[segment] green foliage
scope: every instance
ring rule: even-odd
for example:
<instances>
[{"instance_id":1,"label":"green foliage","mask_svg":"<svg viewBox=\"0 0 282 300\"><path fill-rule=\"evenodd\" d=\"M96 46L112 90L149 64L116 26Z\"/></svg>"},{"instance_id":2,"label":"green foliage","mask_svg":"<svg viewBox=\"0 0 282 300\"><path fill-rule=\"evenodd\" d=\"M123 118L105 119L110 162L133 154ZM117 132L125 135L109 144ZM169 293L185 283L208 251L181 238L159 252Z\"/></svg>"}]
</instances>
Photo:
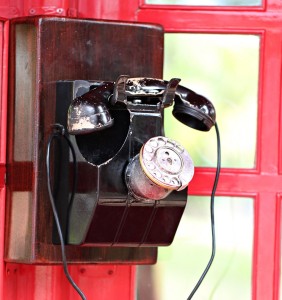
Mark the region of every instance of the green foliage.
<instances>
[{"instance_id":1,"label":"green foliage","mask_svg":"<svg viewBox=\"0 0 282 300\"><path fill-rule=\"evenodd\" d=\"M246 168L254 168L256 149L257 107L259 52L259 37L254 35L210 34L165 34L165 61L164 78L168 80L174 76L182 79L181 84L208 98L214 105L216 109L217 121L220 130L222 143L222 163L223 167ZM181 124L172 117L171 111L165 110L165 132L167 136L175 139L185 146L197 166L216 166L216 141L214 132L198 132Z\"/></svg>"}]
</instances>

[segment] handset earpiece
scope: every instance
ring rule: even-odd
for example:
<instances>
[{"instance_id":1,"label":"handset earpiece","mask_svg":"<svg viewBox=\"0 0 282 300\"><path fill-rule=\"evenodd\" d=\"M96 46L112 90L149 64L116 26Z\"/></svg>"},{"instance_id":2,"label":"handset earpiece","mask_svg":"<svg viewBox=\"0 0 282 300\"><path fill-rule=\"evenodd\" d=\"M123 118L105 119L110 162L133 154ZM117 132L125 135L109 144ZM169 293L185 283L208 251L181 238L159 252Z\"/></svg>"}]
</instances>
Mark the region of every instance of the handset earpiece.
<instances>
[{"instance_id":1,"label":"handset earpiece","mask_svg":"<svg viewBox=\"0 0 282 300\"><path fill-rule=\"evenodd\" d=\"M68 113L67 124L69 133L75 135L87 134L103 130L112 126L114 121L111 116L107 107L107 103L109 98L112 94L114 83L112 82L100 82L99 84L88 92L74 99L69 107Z\"/></svg>"},{"instance_id":2,"label":"handset earpiece","mask_svg":"<svg viewBox=\"0 0 282 300\"><path fill-rule=\"evenodd\" d=\"M189 127L202 131L210 131L211 127L215 125L215 120L216 116L215 109L213 105L209 100L202 96L189 89L182 86L178 86L176 92L174 101L174 105L172 113L177 120Z\"/></svg>"},{"instance_id":3,"label":"handset earpiece","mask_svg":"<svg viewBox=\"0 0 282 300\"><path fill-rule=\"evenodd\" d=\"M68 116L68 132L75 135L86 134L103 130L112 126L114 122L108 110L108 105L114 105L118 102L125 103L131 99L141 98L160 98L161 107L165 108L174 104L172 112L175 118L184 124L195 129L203 131L209 131L211 127L215 125L215 110L213 105L209 100L189 89L179 85L180 79L174 77L169 81L159 79L142 77L131 78L127 75L120 75L115 82L107 81L96 82L95 87L88 92L74 99L69 107Z\"/></svg>"}]
</instances>

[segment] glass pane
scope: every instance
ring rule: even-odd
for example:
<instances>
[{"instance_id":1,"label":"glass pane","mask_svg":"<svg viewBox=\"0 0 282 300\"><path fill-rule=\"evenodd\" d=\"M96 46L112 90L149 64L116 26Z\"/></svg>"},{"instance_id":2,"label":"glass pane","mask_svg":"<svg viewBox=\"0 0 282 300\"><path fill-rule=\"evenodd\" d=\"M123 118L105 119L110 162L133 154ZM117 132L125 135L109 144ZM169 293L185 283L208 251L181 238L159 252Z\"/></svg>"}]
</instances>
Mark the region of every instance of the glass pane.
<instances>
[{"instance_id":1,"label":"glass pane","mask_svg":"<svg viewBox=\"0 0 282 300\"><path fill-rule=\"evenodd\" d=\"M152 4L171 5L175 5L206 6L258 6L262 5L262 1L260 0L146 0L145 3L148 4Z\"/></svg>"},{"instance_id":2,"label":"glass pane","mask_svg":"<svg viewBox=\"0 0 282 300\"><path fill-rule=\"evenodd\" d=\"M189 34L167 33L165 37L165 49L164 78L168 80L174 77L181 78L180 84L208 98L215 106L221 138L222 154L222 167L251 168L255 167L257 122L257 106L260 38L256 35L212 34ZM165 109L165 135L179 141L190 153L196 166L216 166L216 137L214 128L209 132L201 132L187 127L176 120L171 113L172 108Z\"/></svg>"},{"instance_id":3,"label":"glass pane","mask_svg":"<svg viewBox=\"0 0 282 300\"><path fill-rule=\"evenodd\" d=\"M170 247L159 247L158 263L153 266L144 266L138 267L138 300L159 300L186 299L199 279L210 257L211 251L211 241L209 201L207 197L195 197L190 197L174 241ZM252 253L253 245L254 216L253 207L253 198L217 197L215 201L216 251L215 259L209 271L202 284L194 296L193 300L211 299L222 300L251 300L251 292Z\"/></svg>"}]
</instances>

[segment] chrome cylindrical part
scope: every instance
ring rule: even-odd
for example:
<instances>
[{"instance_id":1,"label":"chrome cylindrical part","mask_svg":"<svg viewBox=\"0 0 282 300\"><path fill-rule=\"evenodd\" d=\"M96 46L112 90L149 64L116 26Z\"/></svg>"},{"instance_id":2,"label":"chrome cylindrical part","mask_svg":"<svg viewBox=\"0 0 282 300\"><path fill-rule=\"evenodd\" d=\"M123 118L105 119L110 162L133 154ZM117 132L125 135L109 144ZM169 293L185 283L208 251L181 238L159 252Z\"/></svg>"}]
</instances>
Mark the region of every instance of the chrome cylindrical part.
<instances>
[{"instance_id":1,"label":"chrome cylindrical part","mask_svg":"<svg viewBox=\"0 0 282 300\"><path fill-rule=\"evenodd\" d=\"M187 151L175 141L162 136L157 136L147 141L141 149L139 154L134 157L128 165L126 171L126 184L131 194L138 200L159 200L165 198L174 190L181 190L187 187L194 174L194 167L193 162Z\"/></svg>"}]
</instances>

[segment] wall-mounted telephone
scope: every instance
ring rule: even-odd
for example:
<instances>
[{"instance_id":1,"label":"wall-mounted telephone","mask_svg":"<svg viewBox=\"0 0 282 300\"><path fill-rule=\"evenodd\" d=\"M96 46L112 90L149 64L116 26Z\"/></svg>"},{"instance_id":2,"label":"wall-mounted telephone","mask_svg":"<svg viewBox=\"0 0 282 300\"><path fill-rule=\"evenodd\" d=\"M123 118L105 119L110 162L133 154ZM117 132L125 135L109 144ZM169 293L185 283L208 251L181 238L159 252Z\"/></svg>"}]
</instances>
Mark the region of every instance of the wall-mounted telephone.
<instances>
[{"instance_id":1,"label":"wall-mounted telephone","mask_svg":"<svg viewBox=\"0 0 282 300\"><path fill-rule=\"evenodd\" d=\"M57 144L54 156L54 191L56 203L63 229L65 243L77 245L128 246L148 246L169 245L173 239L186 204L188 184L192 178L194 171L193 162L186 150L175 141L163 136L163 109L174 104L173 115L184 124L199 130L208 131L215 123L215 110L211 102L204 97L178 84L180 80L175 78L168 81L152 78L131 78L127 76L119 76L115 82L107 81L61 81L57 83L57 96L56 121L67 129L77 159L77 176L76 193L71 202L69 195L73 175L68 146L63 143ZM54 230L54 243L58 242Z\"/></svg>"},{"instance_id":2,"label":"wall-mounted telephone","mask_svg":"<svg viewBox=\"0 0 282 300\"><path fill-rule=\"evenodd\" d=\"M47 154L48 185L59 237L59 241L54 230L53 242L72 245L125 246L131 247L168 245L172 242L186 203L187 187L194 174L194 165L187 151L175 141L167 138L163 134L163 109L174 104L173 115L182 123L198 130L207 131L215 124L219 143L218 129L215 120L215 110L211 102L204 97L184 87L179 85L180 79L174 78L169 81L152 78L132 78L122 75L115 82L105 81L62 81L57 83L56 130L60 129L68 144L59 143L54 154L54 164L56 205L50 187L50 170L49 161L51 140L58 134L54 132L49 141ZM188 299L192 298L209 269L215 254L214 218L213 214L214 196L219 174L220 164L219 159L211 201L212 242L213 240L212 254L208 264ZM71 197L69 197L70 183L70 147L75 171L71 176L83 180L73 180ZM83 299L87 299L69 276L64 258L65 271L70 282Z\"/></svg>"}]
</instances>

